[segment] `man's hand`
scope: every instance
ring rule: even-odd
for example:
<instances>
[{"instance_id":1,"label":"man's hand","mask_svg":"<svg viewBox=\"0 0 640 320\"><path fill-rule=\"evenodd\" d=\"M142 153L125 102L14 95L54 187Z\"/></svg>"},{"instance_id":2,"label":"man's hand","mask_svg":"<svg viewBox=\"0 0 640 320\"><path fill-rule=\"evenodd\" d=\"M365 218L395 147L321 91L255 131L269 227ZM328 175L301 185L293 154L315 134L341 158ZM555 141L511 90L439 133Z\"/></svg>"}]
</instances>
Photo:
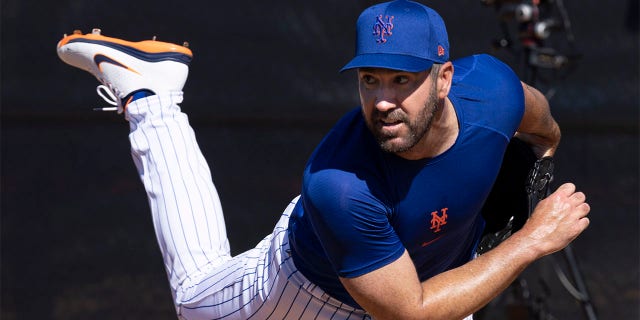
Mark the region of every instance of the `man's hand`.
<instances>
[{"instance_id":1,"label":"man's hand","mask_svg":"<svg viewBox=\"0 0 640 320\"><path fill-rule=\"evenodd\" d=\"M563 249L581 233L588 227L590 220L586 217L590 210L589 204L585 202L586 198L583 192L576 192L576 186L570 183L567 183L562 185L553 193L545 199L541 200L529 219L522 229L517 234L523 237L524 241L530 243L530 248L535 249L539 257L547 255Z\"/></svg>"}]
</instances>

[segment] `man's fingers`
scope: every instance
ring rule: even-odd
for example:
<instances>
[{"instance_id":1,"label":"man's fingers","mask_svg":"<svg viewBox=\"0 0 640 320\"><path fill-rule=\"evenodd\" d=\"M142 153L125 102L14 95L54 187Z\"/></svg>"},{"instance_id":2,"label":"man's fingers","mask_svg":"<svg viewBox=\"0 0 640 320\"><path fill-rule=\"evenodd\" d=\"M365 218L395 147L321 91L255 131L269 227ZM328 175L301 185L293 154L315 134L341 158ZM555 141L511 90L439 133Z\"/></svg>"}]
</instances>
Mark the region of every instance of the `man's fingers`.
<instances>
[{"instance_id":1,"label":"man's fingers","mask_svg":"<svg viewBox=\"0 0 640 320\"><path fill-rule=\"evenodd\" d=\"M579 224L580 222L583 231L588 227L590 223L590 219L585 217L581 219L580 218Z\"/></svg>"},{"instance_id":2,"label":"man's fingers","mask_svg":"<svg viewBox=\"0 0 640 320\"><path fill-rule=\"evenodd\" d=\"M585 203L586 199L586 195L582 192L576 190L576 186L572 183L565 183L556 190L556 194L562 198L562 196L566 196L568 198L569 202L572 206L578 206ZM587 212L589 211L587 207ZM559 200L562 201L564 200Z\"/></svg>"},{"instance_id":3,"label":"man's fingers","mask_svg":"<svg viewBox=\"0 0 640 320\"><path fill-rule=\"evenodd\" d=\"M585 203L581 203L577 208L578 212L582 213L581 214L580 218L586 217L590 211L590 207L588 203L584 202Z\"/></svg>"},{"instance_id":4,"label":"man's fingers","mask_svg":"<svg viewBox=\"0 0 640 320\"><path fill-rule=\"evenodd\" d=\"M579 204L573 211L573 215L578 220L574 223L578 229L578 234L582 233L590 224L590 220L587 216L590 210L589 203L583 202ZM584 201L584 195L582 195L583 201Z\"/></svg>"},{"instance_id":5,"label":"man's fingers","mask_svg":"<svg viewBox=\"0 0 640 320\"><path fill-rule=\"evenodd\" d=\"M576 186L572 183L563 183L556 191L556 192L564 194L569 195L575 192L576 188Z\"/></svg>"},{"instance_id":6,"label":"man's fingers","mask_svg":"<svg viewBox=\"0 0 640 320\"><path fill-rule=\"evenodd\" d=\"M578 218L582 218L586 216L590 210L590 206L589 205L586 201L586 195L582 192L575 192L569 196L569 200L571 204L575 207L575 213L576 211Z\"/></svg>"},{"instance_id":7,"label":"man's fingers","mask_svg":"<svg viewBox=\"0 0 640 320\"><path fill-rule=\"evenodd\" d=\"M584 193L582 192L575 192L569 197L572 199L577 202L584 202L586 199L586 197Z\"/></svg>"}]
</instances>

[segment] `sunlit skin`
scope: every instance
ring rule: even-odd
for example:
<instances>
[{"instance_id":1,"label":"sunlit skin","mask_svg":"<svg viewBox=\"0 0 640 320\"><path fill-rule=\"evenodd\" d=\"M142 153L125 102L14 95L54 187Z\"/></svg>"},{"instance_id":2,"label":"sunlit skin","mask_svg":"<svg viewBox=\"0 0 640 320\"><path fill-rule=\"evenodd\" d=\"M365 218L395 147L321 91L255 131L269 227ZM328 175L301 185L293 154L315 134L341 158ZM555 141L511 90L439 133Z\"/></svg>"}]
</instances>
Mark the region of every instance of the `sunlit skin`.
<instances>
[{"instance_id":1,"label":"sunlit skin","mask_svg":"<svg viewBox=\"0 0 640 320\"><path fill-rule=\"evenodd\" d=\"M381 147L384 151L396 154L407 159L418 159L436 156L451 146L457 137L458 127L455 111L446 97L449 91L453 69L452 63L446 63L440 67L419 72L409 72L378 68L362 68L358 70L358 83L363 115L369 128Z\"/></svg>"},{"instance_id":2,"label":"sunlit skin","mask_svg":"<svg viewBox=\"0 0 640 320\"><path fill-rule=\"evenodd\" d=\"M399 72L395 73L390 71L380 70L372 70L361 73L360 90L363 100L363 106L368 106L364 110L367 115L366 120L369 128L376 138L383 150L394 153L406 151L415 145L423 137L430 127L435 113L440 103L435 96L435 82L430 80L431 86L427 87L426 82L429 73L425 71L415 74L407 75ZM411 113L414 106L402 106L406 99L409 105L412 100L416 100L415 116L411 117L403 108L407 108ZM388 89L384 88L383 80L379 80L385 73L389 74L391 79ZM419 102L422 97L421 91L426 91L427 95L426 100L421 107ZM373 97L373 108L370 101Z\"/></svg>"}]
</instances>

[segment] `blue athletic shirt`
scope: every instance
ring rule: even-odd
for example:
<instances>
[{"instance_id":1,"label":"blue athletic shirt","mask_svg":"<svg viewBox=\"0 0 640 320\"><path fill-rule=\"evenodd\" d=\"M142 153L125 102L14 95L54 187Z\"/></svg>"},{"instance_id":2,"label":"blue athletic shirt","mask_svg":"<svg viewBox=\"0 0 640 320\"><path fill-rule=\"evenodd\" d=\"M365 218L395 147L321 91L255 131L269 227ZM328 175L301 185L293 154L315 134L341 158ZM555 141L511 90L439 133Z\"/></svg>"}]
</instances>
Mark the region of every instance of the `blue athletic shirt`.
<instances>
[{"instance_id":1,"label":"blue athletic shirt","mask_svg":"<svg viewBox=\"0 0 640 320\"><path fill-rule=\"evenodd\" d=\"M406 249L413 261L421 281L468 262L473 256L485 223L479 212L492 187L500 167L506 146L518 127L524 113L524 96L519 79L507 65L488 55L476 55L453 61L454 75L449 97L455 109L459 125L459 133L453 147L433 158L418 160L407 160L381 150L367 127L359 107L347 113L331 130L312 154L305 168L301 196L291 216L289 227L289 237L294 263L302 274L333 297L354 307L359 307L340 282L338 277L357 277L382 267L398 259Z\"/></svg>"}]
</instances>

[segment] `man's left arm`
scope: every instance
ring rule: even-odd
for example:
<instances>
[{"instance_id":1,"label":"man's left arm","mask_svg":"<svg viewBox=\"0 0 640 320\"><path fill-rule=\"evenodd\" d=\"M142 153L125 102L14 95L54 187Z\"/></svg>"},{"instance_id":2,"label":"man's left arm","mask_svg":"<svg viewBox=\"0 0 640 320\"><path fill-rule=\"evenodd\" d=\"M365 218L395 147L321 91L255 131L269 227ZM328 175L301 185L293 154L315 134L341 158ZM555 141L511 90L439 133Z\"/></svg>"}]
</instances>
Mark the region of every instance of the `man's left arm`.
<instances>
[{"instance_id":1,"label":"man's left arm","mask_svg":"<svg viewBox=\"0 0 640 320\"><path fill-rule=\"evenodd\" d=\"M547 99L540 91L522 82L524 97L525 108L523 117L515 135L530 145L538 158L549 156L553 156L559 144L561 136L560 128L552 116L550 110L549 104Z\"/></svg>"}]
</instances>

